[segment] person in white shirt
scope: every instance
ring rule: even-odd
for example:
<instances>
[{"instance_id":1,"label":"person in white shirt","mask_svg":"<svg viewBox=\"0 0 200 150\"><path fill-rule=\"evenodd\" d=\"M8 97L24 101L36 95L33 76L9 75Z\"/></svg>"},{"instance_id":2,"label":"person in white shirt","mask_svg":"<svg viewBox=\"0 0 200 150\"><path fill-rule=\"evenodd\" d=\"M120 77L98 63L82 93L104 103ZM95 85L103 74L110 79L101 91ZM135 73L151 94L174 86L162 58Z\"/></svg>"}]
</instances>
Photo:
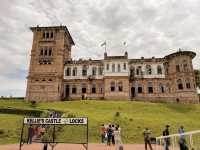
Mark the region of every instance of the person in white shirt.
<instances>
[{"instance_id":1,"label":"person in white shirt","mask_svg":"<svg viewBox=\"0 0 200 150\"><path fill-rule=\"evenodd\" d=\"M115 146L116 150L120 150L120 146L122 146L121 135L121 133L118 127L116 127L114 133L115 142Z\"/></svg>"}]
</instances>

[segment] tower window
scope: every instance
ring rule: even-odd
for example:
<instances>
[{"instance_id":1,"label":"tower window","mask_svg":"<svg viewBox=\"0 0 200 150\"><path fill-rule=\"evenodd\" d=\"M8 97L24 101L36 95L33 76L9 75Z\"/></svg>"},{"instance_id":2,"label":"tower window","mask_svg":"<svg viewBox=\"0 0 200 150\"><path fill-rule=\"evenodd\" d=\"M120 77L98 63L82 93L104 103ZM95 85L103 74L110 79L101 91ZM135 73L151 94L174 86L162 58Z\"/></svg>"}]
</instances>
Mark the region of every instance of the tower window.
<instances>
[{"instance_id":1,"label":"tower window","mask_svg":"<svg viewBox=\"0 0 200 150\"><path fill-rule=\"evenodd\" d=\"M183 88L182 80L180 79L178 80L177 81L179 91L180 90L184 89Z\"/></svg>"},{"instance_id":2,"label":"tower window","mask_svg":"<svg viewBox=\"0 0 200 150\"><path fill-rule=\"evenodd\" d=\"M43 39L45 39L45 32L43 32Z\"/></svg>"},{"instance_id":3,"label":"tower window","mask_svg":"<svg viewBox=\"0 0 200 150\"><path fill-rule=\"evenodd\" d=\"M43 49L41 49L40 54L42 57L43 53Z\"/></svg>"},{"instance_id":4,"label":"tower window","mask_svg":"<svg viewBox=\"0 0 200 150\"><path fill-rule=\"evenodd\" d=\"M49 49L49 56L53 55L52 54L52 49Z\"/></svg>"},{"instance_id":5,"label":"tower window","mask_svg":"<svg viewBox=\"0 0 200 150\"><path fill-rule=\"evenodd\" d=\"M186 88L189 89L191 88L190 80L188 78L186 81Z\"/></svg>"},{"instance_id":6,"label":"tower window","mask_svg":"<svg viewBox=\"0 0 200 150\"><path fill-rule=\"evenodd\" d=\"M178 65L176 65L176 72L180 72L180 66Z\"/></svg>"},{"instance_id":7,"label":"tower window","mask_svg":"<svg viewBox=\"0 0 200 150\"><path fill-rule=\"evenodd\" d=\"M53 38L53 32L51 32L51 38Z\"/></svg>"},{"instance_id":8,"label":"tower window","mask_svg":"<svg viewBox=\"0 0 200 150\"><path fill-rule=\"evenodd\" d=\"M48 50L46 48L44 53L46 53L43 55L47 56L48 52Z\"/></svg>"},{"instance_id":9,"label":"tower window","mask_svg":"<svg viewBox=\"0 0 200 150\"><path fill-rule=\"evenodd\" d=\"M49 32L46 33L46 38L49 38Z\"/></svg>"}]
</instances>

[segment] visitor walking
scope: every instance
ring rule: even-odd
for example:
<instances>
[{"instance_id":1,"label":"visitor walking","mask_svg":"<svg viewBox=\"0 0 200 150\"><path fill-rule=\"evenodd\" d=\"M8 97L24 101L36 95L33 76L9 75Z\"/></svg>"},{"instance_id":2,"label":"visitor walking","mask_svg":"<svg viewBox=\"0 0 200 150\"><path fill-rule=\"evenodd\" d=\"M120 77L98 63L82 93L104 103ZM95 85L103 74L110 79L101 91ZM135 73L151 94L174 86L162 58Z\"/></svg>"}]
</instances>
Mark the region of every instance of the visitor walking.
<instances>
[{"instance_id":1,"label":"visitor walking","mask_svg":"<svg viewBox=\"0 0 200 150\"><path fill-rule=\"evenodd\" d=\"M170 142L170 138L168 137L166 138L164 138L164 150L169 150ZM167 125L166 126L166 127L164 131L163 132L163 136L169 136L169 127L171 126Z\"/></svg>"},{"instance_id":2,"label":"visitor walking","mask_svg":"<svg viewBox=\"0 0 200 150\"><path fill-rule=\"evenodd\" d=\"M115 125L112 125L112 145L115 145L115 138L114 133L115 129Z\"/></svg>"},{"instance_id":3,"label":"visitor walking","mask_svg":"<svg viewBox=\"0 0 200 150\"><path fill-rule=\"evenodd\" d=\"M151 144L150 137L151 139L151 131L147 128L146 127L143 133L145 145L145 150L149 149L146 147L149 145L150 150L153 150Z\"/></svg>"},{"instance_id":4,"label":"visitor walking","mask_svg":"<svg viewBox=\"0 0 200 150\"><path fill-rule=\"evenodd\" d=\"M179 142L180 150L188 150L188 147L187 147L185 138L184 133L184 127L182 126L180 126L179 130L178 128L178 132L180 135Z\"/></svg>"},{"instance_id":5,"label":"visitor walking","mask_svg":"<svg viewBox=\"0 0 200 150\"><path fill-rule=\"evenodd\" d=\"M123 147L121 139L121 133L118 127L116 127L114 133L115 146L116 150L123 150Z\"/></svg>"},{"instance_id":6,"label":"visitor walking","mask_svg":"<svg viewBox=\"0 0 200 150\"><path fill-rule=\"evenodd\" d=\"M108 135L107 145L111 145L111 142L113 133L112 126L110 124L107 130L107 137Z\"/></svg>"},{"instance_id":7,"label":"visitor walking","mask_svg":"<svg viewBox=\"0 0 200 150\"><path fill-rule=\"evenodd\" d=\"M105 143L106 129L104 125L105 124L102 124L100 129L101 139L101 143Z\"/></svg>"},{"instance_id":8,"label":"visitor walking","mask_svg":"<svg viewBox=\"0 0 200 150\"><path fill-rule=\"evenodd\" d=\"M34 129L31 124L30 127L28 129L28 137L27 144L32 144L32 139L34 135Z\"/></svg>"}]
</instances>

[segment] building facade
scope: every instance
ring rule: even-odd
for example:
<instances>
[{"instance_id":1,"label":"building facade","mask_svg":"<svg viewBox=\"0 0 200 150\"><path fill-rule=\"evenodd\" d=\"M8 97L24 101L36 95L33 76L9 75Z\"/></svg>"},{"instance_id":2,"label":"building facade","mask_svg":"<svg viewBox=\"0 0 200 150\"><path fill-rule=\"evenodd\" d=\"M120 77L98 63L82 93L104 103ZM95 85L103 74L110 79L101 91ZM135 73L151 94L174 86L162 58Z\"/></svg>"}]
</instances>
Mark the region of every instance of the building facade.
<instances>
[{"instance_id":1,"label":"building facade","mask_svg":"<svg viewBox=\"0 0 200 150\"><path fill-rule=\"evenodd\" d=\"M26 100L43 101L75 100L79 100L83 98L102 100L100 99L109 100L135 100L158 101L170 102L171 101L193 103L198 103L198 99L193 68L192 61L196 54L191 51L179 51L160 58L146 58L134 59L128 58L128 53L126 52L121 56L109 56L104 52L104 58L100 60L82 60L84 59L74 60L71 57L71 49L74 44L74 42L66 26L41 27L37 26L38 27L31 27L33 34L33 40L29 72L27 85Z\"/></svg>"}]
</instances>

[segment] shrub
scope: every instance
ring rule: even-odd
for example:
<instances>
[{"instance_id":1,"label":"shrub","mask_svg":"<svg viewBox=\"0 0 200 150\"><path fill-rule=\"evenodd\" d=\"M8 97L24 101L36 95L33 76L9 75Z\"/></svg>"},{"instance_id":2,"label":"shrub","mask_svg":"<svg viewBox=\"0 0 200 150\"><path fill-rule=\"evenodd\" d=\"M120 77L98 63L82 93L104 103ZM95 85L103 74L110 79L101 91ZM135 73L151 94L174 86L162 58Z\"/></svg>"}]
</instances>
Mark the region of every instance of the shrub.
<instances>
[{"instance_id":1,"label":"shrub","mask_svg":"<svg viewBox=\"0 0 200 150\"><path fill-rule=\"evenodd\" d=\"M116 112L115 115L115 117L120 117L120 112Z\"/></svg>"}]
</instances>

